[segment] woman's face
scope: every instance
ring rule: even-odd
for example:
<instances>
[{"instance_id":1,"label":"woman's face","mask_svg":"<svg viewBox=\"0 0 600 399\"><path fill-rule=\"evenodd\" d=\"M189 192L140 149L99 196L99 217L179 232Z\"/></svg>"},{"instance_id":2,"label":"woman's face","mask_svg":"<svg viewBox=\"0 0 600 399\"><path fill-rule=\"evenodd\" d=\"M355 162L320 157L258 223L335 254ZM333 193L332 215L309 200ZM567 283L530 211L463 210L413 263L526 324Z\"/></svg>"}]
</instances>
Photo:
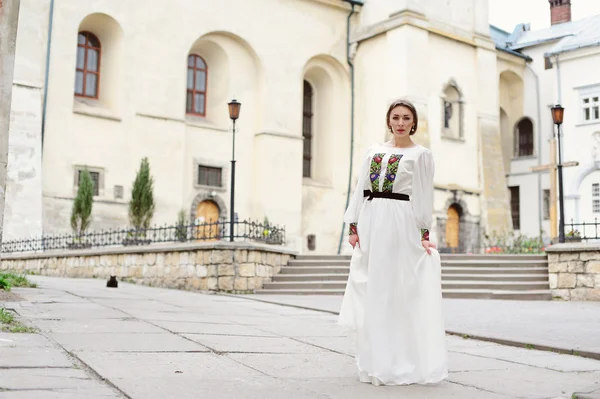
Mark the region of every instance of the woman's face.
<instances>
[{"instance_id":1,"label":"woman's face","mask_svg":"<svg viewBox=\"0 0 600 399\"><path fill-rule=\"evenodd\" d=\"M394 135L402 137L409 136L412 128L414 124L414 119L412 113L409 108L401 105L396 107L391 111L390 115L389 124Z\"/></svg>"}]
</instances>

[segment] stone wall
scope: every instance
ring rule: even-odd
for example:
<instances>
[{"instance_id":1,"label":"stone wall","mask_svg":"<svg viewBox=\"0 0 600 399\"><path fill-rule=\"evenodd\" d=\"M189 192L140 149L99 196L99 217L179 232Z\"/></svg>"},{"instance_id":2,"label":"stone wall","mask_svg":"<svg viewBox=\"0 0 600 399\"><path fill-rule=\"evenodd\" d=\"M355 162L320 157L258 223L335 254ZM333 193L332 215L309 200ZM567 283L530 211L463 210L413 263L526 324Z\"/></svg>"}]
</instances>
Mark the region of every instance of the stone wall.
<instances>
[{"instance_id":1,"label":"stone wall","mask_svg":"<svg viewBox=\"0 0 600 399\"><path fill-rule=\"evenodd\" d=\"M549 281L553 297L558 297L567 300L581 300L600 301L600 243L569 243L567 244L557 244L547 248L549 268Z\"/></svg>"},{"instance_id":2,"label":"stone wall","mask_svg":"<svg viewBox=\"0 0 600 399\"><path fill-rule=\"evenodd\" d=\"M113 274L120 280L158 287L195 290L218 291L241 293L251 293L272 279L295 253L289 249L258 244L242 243L216 242L208 243L158 245L143 247L104 248L72 251L57 251L35 254L19 254L3 255L0 270L21 273L33 273L46 276L108 279Z\"/></svg>"}]
</instances>

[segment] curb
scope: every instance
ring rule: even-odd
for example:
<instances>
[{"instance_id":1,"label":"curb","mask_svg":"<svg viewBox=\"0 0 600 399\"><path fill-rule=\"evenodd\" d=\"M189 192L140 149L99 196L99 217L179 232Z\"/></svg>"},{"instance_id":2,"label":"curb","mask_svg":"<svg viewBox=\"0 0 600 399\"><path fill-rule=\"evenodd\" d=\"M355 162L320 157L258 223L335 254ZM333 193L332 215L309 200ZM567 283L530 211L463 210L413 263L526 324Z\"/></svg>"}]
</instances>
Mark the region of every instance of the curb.
<instances>
[{"instance_id":1,"label":"curb","mask_svg":"<svg viewBox=\"0 0 600 399\"><path fill-rule=\"evenodd\" d=\"M480 335L475 335L465 332L446 330L446 334L455 336L459 336L480 341L496 343L507 346L565 354L598 360L600 360L600 352L595 352L578 350L538 344L526 342L516 341L493 337L489 337ZM217 293L217 295L226 296L283 306L326 313L338 316L340 312L306 306L284 303L266 299L260 299L243 295L230 294L224 293ZM600 399L600 387L598 390L585 393L574 393L572 399Z\"/></svg>"}]
</instances>

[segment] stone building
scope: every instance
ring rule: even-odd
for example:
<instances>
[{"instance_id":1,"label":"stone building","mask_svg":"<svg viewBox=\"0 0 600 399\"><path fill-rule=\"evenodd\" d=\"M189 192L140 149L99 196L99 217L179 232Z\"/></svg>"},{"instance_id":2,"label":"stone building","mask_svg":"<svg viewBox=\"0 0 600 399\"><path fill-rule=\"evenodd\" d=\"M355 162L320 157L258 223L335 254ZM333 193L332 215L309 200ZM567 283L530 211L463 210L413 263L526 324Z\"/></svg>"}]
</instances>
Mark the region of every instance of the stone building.
<instances>
[{"instance_id":1,"label":"stone building","mask_svg":"<svg viewBox=\"0 0 600 399\"><path fill-rule=\"evenodd\" d=\"M357 176L350 176L352 155L353 165L370 143L388 140L384 118L388 103L401 96L416 104L420 121L416 141L432 149L436 160L434 237L441 246L475 250L481 246L484 232L512 230L507 171L513 167L511 139L512 126L536 115L528 96L528 57L499 43L505 34L489 25L487 0L369 0L364 2L336 0L177 0L160 5L149 0L129 1L106 0L22 0L14 89L5 239L69 231L69 216L81 169L89 168L96 185L92 230L127 225L127 204L140 158L148 156L155 181L156 224L174 223L179 210L184 209L192 221L228 217L232 136L227 104L234 97L243 104L236 132L236 212L239 218L268 219L286 226L288 246L301 252L334 253L338 249L349 181L353 189ZM314 249L308 247L308 236L314 236Z\"/></svg>"}]
</instances>

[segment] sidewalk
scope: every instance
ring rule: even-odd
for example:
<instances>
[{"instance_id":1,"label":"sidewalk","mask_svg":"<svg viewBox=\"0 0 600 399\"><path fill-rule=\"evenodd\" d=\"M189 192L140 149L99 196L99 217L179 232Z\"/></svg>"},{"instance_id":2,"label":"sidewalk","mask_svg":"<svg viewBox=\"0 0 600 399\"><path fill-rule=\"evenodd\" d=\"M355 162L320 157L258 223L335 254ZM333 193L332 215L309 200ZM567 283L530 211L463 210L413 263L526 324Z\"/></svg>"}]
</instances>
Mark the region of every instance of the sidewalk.
<instances>
[{"instance_id":1,"label":"sidewalk","mask_svg":"<svg viewBox=\"0 0 600 399\"><path fill-rule=\"evenodd\" d=\"M552 350L575 354L600 360L600 303L595 302L530 301L443 299L446 330L449 334L463 335L508 345L533 347L544 350ZM337 315L341 306L342 296L299 296L259 295L243 296L239 297L261 301L323 311Z\"/></svg>"},{"instance_id":2,"label":"sidewalk","mask_svg":"<svg viewBox=\"0 0 600 399\"><path fill-rule=\"evenodd\" d=\"M424 386L376 387L358 382L353 357L353 345L333 314L255 301L245 298L152 288L121 283L118 289L108 289L103 280L61 279L35 276L38 289L14 289L24 300L3 304L19 313L21 321L39 328L40 334L0 334L0 399L83 398L188 399L283 399L372 398L445 399L570 398L574 392L599 392L600 361L576 356L511 347L448 335L450 377L439 384ZM329 306L336 306L332 298Z\"/></svg>"}]
</instances>

